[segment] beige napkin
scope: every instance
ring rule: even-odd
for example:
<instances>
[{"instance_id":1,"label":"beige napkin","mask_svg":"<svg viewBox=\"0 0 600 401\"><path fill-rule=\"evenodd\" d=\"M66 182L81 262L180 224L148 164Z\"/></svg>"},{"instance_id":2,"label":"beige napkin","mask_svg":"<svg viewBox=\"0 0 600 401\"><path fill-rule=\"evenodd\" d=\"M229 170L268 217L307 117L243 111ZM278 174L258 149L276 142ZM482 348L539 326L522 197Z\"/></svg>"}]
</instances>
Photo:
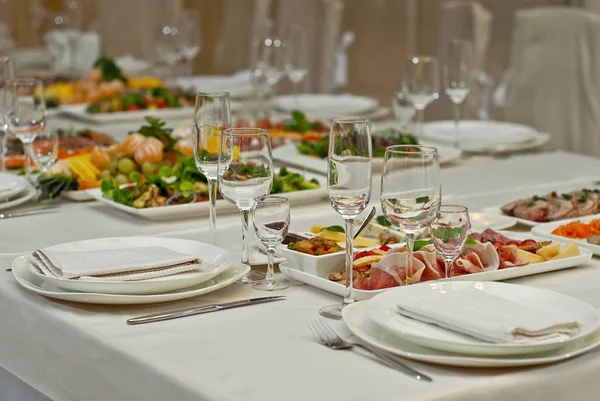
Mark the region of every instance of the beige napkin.
<instances>
[{"instance_id":1,"label":"beige napkin","mask_svg":"<svg viewBox=\"0 0 600 401\"><path fill-rule=\"evenodd\" d=\"M405 316L492 343L506 343L533 342L551 339L561 336L573 336L580 332L580 326L578 322L569 320L545 310L538 309L469 287L461 290L436 293L428 296L406 300L397 306L399 313Z\"/></svg>"},{"instance_id":2,"label":"beige napkin","mask_svg":"<svg viewBox=\"0 0 600 401\"><path fill-rule=\"evenodd\" d=\"M91 251L64 251L36 250L30 259L31 264L44 274L53 277L68 279L82 279L91 280L126 281L143 280L173 275L202 268L202 261L196 256L181 253L165 247L152 246L150 247L143 247L95 250Z\"/></svg>"}]
</instances>

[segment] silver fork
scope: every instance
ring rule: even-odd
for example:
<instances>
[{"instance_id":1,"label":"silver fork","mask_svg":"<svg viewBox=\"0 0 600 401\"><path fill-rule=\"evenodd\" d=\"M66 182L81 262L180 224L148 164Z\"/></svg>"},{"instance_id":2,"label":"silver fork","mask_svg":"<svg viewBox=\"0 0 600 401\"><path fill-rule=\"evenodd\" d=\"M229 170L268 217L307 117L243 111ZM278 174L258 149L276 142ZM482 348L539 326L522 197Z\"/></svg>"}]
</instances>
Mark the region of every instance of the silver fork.
<instances>
[{"instance_id":1,"label":"silver fork","mask_svg":"<svg viewBox=\"0 0 600 401\"><path fill-rule=\"evenodd\" d=\"M329 348L336 350L350 350L354 347L357 347L367 351L379 358L384 363L388 366L394 369L402 372L420 381L433 382L432 378L420 372L415 370L399 361L381 352L359 343L353 343L345 341L336 334L326 322L321 319L316 319L309 322L309 326L321 343Z\"/></svg>"}]
</instances>

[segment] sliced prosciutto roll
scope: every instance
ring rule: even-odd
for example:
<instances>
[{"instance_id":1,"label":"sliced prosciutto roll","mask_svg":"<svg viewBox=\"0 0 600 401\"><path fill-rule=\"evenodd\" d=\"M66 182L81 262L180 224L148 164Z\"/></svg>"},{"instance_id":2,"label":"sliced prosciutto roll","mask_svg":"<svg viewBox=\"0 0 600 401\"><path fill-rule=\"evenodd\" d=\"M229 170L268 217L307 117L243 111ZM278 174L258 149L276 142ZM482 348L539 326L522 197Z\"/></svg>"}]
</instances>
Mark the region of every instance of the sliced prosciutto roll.
<instances>
[{"instance_id":1,"label":"sliced prosciutto roll","mask_svg":"<svg viewBox=\"0 0 600 401\"><path fill-rule=\"evenodd\" d=\"M488 242L486 243L481 243L477 242L474 244L465 246L464 250L454 263L453 276L458 276L466 274L497 270L500 265L500 258L493 244Z\"/></svg>"}]
</instances>

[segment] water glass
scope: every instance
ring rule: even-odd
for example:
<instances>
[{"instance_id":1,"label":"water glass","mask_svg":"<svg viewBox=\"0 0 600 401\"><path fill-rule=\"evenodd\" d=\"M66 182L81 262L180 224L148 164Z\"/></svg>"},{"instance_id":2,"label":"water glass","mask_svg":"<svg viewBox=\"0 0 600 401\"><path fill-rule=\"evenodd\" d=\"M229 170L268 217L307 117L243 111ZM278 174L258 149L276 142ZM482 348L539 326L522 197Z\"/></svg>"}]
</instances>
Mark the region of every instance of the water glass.
<instances>
[{"instance_id":1,"label":"water glass","mask_svg":"<svg viewBox=\"0 0 600 401\"><path fill-rule=\"evenodd\" d=\"M270 196L258 202L253 212L253 223L256 235L267 249L268 255L268 267L265 279L253 285L253 289L268 291L283 290L289 286L288 282L283 278L276 279L274 273L274 259L276 247L282 243L288 232L288 228L290 223L290 208L289 201L286 197Z\"/></svg>"},{"instance_id":2,"label":"water glass","mask_svg":"<svg viewBox=\"0 0 600 401\"><path fill-rule=\"evenodd\" d=\"M284 55L284 68L288 78L293 85L293 93L297 95L299 85L304 79L308 73L306 38L306 34L302 26L293 24L287 29L283 45Z\"/></svg>"},{"instance_id":3,"label":"water glass","mask_svg":"<svg viewBox=\"0 0 600 401\"><path fill-rule=\"evenodd\" d=\"M372 157L372 144L369 123L366 118L333 118L331 127L328 156L328 191L331 204L335 211L343 217L345 221L346 258L345 263L345 296L342 304L327 306L320 310L321 315L329 318L340 319L343 307L354 302L353 289L353 266L354 222L356 218L368 205L371 193Z\"/></svg>"},{"instance_id":4,"label":"water glass","mask_svg":"<svg viewBox=\"0 0 600 401\"><path fill-rule=\"evenodd\" d=\"M268 131L256 128L230 128L222 131L219 158L218 183L220 192L224 199L236 205L240 211L242 223L242 253L241 262L249 265L249 251L247 233L249 215L259 201L266 197L271 191L273 180L273 163L270 137ZM248 284L264 278L264 274L253 270L242 279L241 283Z\"/></svg>"},{"instance_id":5,"label":"water glass","mask_svg":"<svg viewBox=\"0 0 600 401\"><path fill-rule=\"evenodd\" d=\"M59 142L59 137L57 132L45 129L35 132L34 138L31 144L31 156L32 160L38 169L43 173L47 171L56 161L58 156Z\"/></svg>"},{"instance_id":6,"label":"water glass","mask_svg":"<svg viewBox=\"0 0 600 401\"><path fill-rule=\"evenodd\" d=\"M11 83L14 79L14 68L12 60L10 57L0 57L0 171L5 170L5 159L7 150L5 144L8 139L7 136L7 127L6 118L9 111L10 102L12 102Z\"/></svg>"},{"instance_id":7,"label":"water glass","mask_svg":"<svg viewBox=\"0 0 600 401\"><path fill-rule=\"evenodd\" d=\"M441 201L441 191L438 153L436 148L427 146L407 145L395 145L387 148L385 153L383 170L381 178L381 204L384 215L391 225L404 232L406 237L406 284L410 284L411 278L415 272L413 270L413 257L414 241L416 233L431 224L438 214Z\"/></svg>"},{"instance_id":8,"label":"water glass","mask_svg":"<svg viewBox=\"0 0 600 401\"><path fill-rule=\"evenodd\" d=\"M223 130L231 127L231 115L229 93L225 92L201 92L196 95L192 134L195 163L197 168L207 179L209 195L209 218L210 222L209 239L210 244L216 245L216 208L219 150Z\"/></svg>"},{"instance_id":9,"label":"water glass","mask_svg":"<svg viewBox=\"0 0 600 401\"><path fill-rule=\"evenodd\" d=\"M411 102L418 113L418 135L422 135L423 131L424 111L428 105L439 98L439 69L437 60L431 56L414 55L416 56L410 56L407 63L403 85L403 91L408 100Z\"/></svg>"},{"instance_id":10,"label":"water glass","mask_svg":"<svg viewBox=\"0 0 600 401\"><path fill-rule=\"evenodd\" d=\"M414 106L408 99L404 92L400 91L395 94L392 99L392 109L395 119L399 121L402 132L408 132L407 128L409 124L412 120L416 112Z\"/></svg>"},{"instance_id":11,"label":"water glass","mask_svg":"<svg viewBox=\"0 0 600 401\"><path fill-rule=\"evenodd\" d=\"M460 127L461 109L463 104L469 93L473 83L474 65L473 45L470 41L455 39L450 42L446 56L446 59L443 68L443 75L445 92L454 105L454 119L456 128L455 147L460 149Z\"/></svg>"},{"instance_id":12,"label":"water glass","mask_svg":"<svg viewBox=\"0 0 600 401\"><path fill-rule=\"evenodd\" d=\"M468 209L466 207L458 205L441 205L439 211L437 218L431 225L430 235L433 243L436 249L443 259L445 264L445 277L450 278L453 274L452 268L455 259L460 255L469 236L471 227Z\"/></svg>"}]
</instances>

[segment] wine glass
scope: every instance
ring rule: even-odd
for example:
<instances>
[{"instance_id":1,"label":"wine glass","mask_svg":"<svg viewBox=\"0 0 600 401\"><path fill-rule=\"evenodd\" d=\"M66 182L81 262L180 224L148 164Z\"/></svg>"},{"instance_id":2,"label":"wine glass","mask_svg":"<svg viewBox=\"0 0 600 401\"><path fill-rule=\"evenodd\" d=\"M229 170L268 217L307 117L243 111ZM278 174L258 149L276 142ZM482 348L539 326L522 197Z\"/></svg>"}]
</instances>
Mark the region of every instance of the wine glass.
<instances>
[{"instance_id":1,"label":"wine glass","mask_svg":"<svg viewBox=\"0 0 600 401\"><path fill-rule=\"evenodd\" d=\"M249 265L249 251L247 234L248 226L248 217L258 201L266 197L271 191L273 180L273 163L270 137L268 131L256 128L230 128L223 131L221 138L221 143L219 155L218 183L220 192L223 198L236 205L240 211L242 223L242 253L241 262ZM264 274L252 270L241 280L241 284L249 284L264 278Z\"/></svg>"},{"instance_id":2,"label":"wine glass","mask_svg":"<svg viewBox=\"0 0 600 401\"><path fill-rule=\"evenodd\" d=\"M253 223L256 235L260 241L264 244L267 249L268 255L268 267L265 279L253 285L254 289L266 291L282 290L289 286L287 280L275 278L273 269L275 252L276 247L283 242L283 240L287 234L290 221L290 207L288 198L277 196L270 196L259 202L253 211Z\"/></svg>"},{"instance_id":3,"label":"wine glass","mask_svg":"<svg viewBox=\"0 0 600 401\"><path fill-rule=\"evenodd\" d=\"M415 55L410 57L406 66L406 70L403 85L403 91L408 100L411 102L418 113L418 124L419 126L417 131L419 135L423 135L423 129L424 111L428 105L439 98L439 77L438 62L434 57L428 56Z\"/></svg>"},{"instance_id":4,"label":"wine glass","mask_svg":"<svg viewBox=\"0 0 600 401\"><path fill-rule=\"evenodd\" d=\"M301 26L292 24L288 29L286 34L283 46L284 54L284 68L288 78L293 85L293 93L297 95L299 85L304 79L308 73L308 67L306 61L306 34Z\"/></svg>"},{"instance_id":5,"label":"wine glass","mask_svg":"<svg viewBox=\"0 0 600 401\"><path fill-rule=\"evenodd\" d=\"M211 244L216 245L216 207L219 154L220 141L223 130L231 127L231 115L229 93L225 92L202 92L196 94L193 124L193 143L195 163L199 171L207 178L209 194L209 218L210 222L209 239Z\"/></svg>"},{"instance_id":6,"label":"wine glass","mask_svg":"<svg viewBox=\"0 0 600 401\"><path fill-rule=\"evenodd\" d=\"M345 219L346 254L345 263L345 296L342 304L327 306L319 310L322 316L340 320L343 307L354 302L353 291L353 264L354 220L367 207L371 194L372 145L368 118L334 118L331 125L328 159L328 189L330 201L335 211Z\"/></svg>"},{"instance_id":7,"label":"wine glass","mask_svg":"<svg viewBox=\"0 0 600 401\"><path fill-rule=\"evenodd\" d=\"M449 44L445 63L443 67L443 75L445 92L454 105L454 118L456 129L455 147L460 149L460 128L461 108L470 91L472 85L474 57L473 52L473 46L471 41L454 39Z\"/></svg>"},{"instance_id":8,"label":"wine glass","mask_svg":"<svg viewBox=\"0 0 600 401\"><path fill-rule=\"evenodd\" d=\"M440 207L437 219L431 223L430 232L432 241L436 249L443 259L445 264L445 276L448 278L452 277L453 271L452 271L454 260L459 256L462 251L470 232L471 225L468 210L466 207L458 205L442 205Z\"/></svg>"},{"instance_id":9,"label":"wine glass","mask_svg":"<svg viewBox=\"0 0 600 401\"><path fill-rule=\"evenodd\" d=\"M383 170L381 178L381 206L386 219L394 226L405 233L407 258L406 267L406 282L408 285L413 274L413 252L415 235L420 230L428 226L437 216L441 200L441 192L438 153L436 148L427 146L409 145L395 145L387 148L385 153Z\"/></svg>"},{"instance_id":10,"label":"wine glass","mask_svg":"<svg viewBox=\"0 0 600 401\"><path fill-rule=\"evenodd\" d=\"M256 95L256 119L265 117L269 117L270 109L269 111L270 103L268 99L272 94L274 89L285 73L282 69L278 68L278 61L280 61L282 54L282 42L280 38L276 37L270 33L272 22L268 19L262 28L263 34L257 45L258 60L254 68L252 77Z\"/></svg>"},{"instance_id":11,"label":"wine glass","mask_svg":"<svg viewBox=\"0 0 600 401\"><path fill-rule=\"evenodd\" d=\"M37 79L25 78L23 79L17 79L12 82L12 86L9 103L9 111L7 115L7 122L9 131L11 135L17 138L23 143L25 158L25 169L28 180L31 182L31 173L30 169L31 159L31 145L37 132L43 129L45 125L46 110L43 81Z\"/></svg>"},{"instance_id":12,"label":"wine glass","mask_svg":"<svg viewBox=\"0 0 600 401\"><path fill-rule=\"evenodd\" d=\"M0 134L0 171L4 171L5 167L5 159L7 150L5 144L7 140L7 123L6 118L10 108L10 104L13 98L11 82L14 80L14 68L12 60L10 57L0 57L0 127L1 125Z\"/></svg>"},{"instance_id":13,"label":"wine glass","mask_svg":"<svg viewBox=\"0 0 600 401\"><path fill-rule=\"evenodd\" d=\"M415 109L413 105L407 98L403 91L395 93L392 99L392 108L395 118L399 121L401 128L403 132L407 132L408 125L412 120L415 114Z\"/></svg>"},{"instance_id":14,"label":"wine glass","mask_svg":"<svg viewBox=\"0 0 600 401\"><path fill-rule=\"evenodd\" d=\"M33 140L31 144L31 156L32 160L42 174L45 172L56 162L58 156L59 142L59 137L57 132L45 129L36 132Z\"/></svg>"}]
</instances>

